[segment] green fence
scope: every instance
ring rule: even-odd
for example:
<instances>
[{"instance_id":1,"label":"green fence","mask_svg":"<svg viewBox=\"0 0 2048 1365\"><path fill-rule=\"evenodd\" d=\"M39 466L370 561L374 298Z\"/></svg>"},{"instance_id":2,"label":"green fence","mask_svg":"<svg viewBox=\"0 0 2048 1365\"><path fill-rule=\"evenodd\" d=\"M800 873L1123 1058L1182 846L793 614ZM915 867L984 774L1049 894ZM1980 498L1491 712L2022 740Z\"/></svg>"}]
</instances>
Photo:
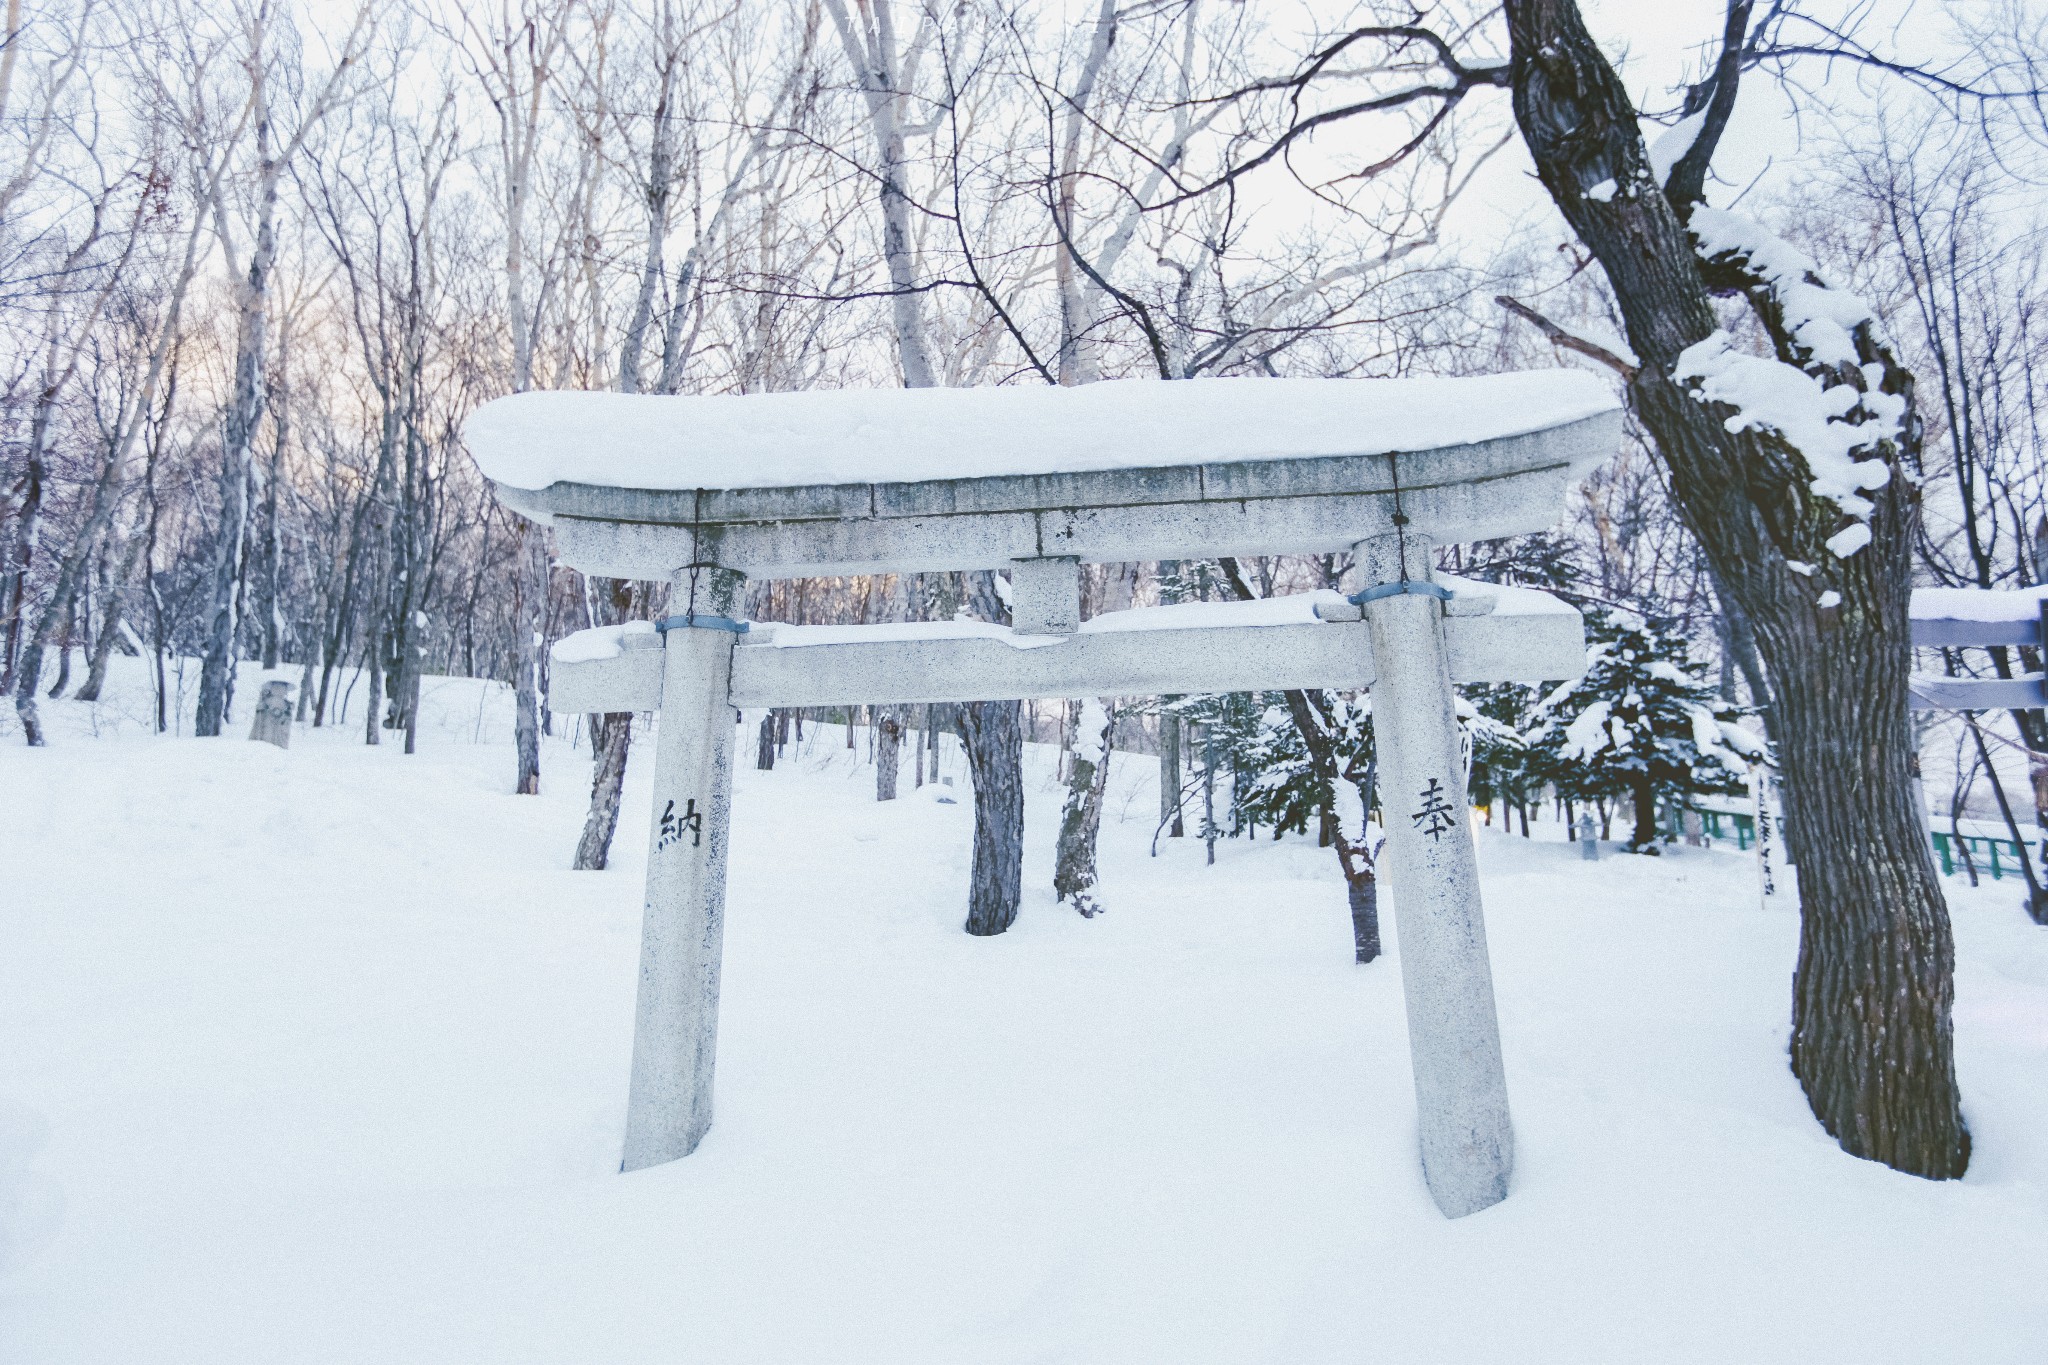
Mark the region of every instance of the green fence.
<instances>
[{"instance_id":1,"label":"green fence","mask_svg":"<svg viewBox=\"0 0 2048 1365\"><path fill-rule=\"evenodd\" d=\"M1943 875L1952 875L1964 861L1964 849L1968 850L1969 860L1981 874L1987 871L1992 880L2002 880L2006 868L2011 868L2015 876L2019 875L2020 847L2013 839L1982 836L1959 835L1935 830L1932 837Z\"/></svg>"},{"instance_id":2,"label":"green fence","mask_svg":"<svg viewBox=\"0 0 2048 1365\"><path fill-rule=\"evenodd\" d=\"M2020 876L2020 845L2012 839L1978 835L1961 835L1936 830L1932 832L1933 844L1943 875L1953 875L1963 868L1965 848L1969 861L1980 874L2000 881L2007 875ZM1747 850L1755 840L1754 816L1710 810L1700 810L1704 831L1711 838L1720 839L1733 836L1741 850ZM1667 807L1666 831L1675 839L1683 836L1683 810Z\"/></svg>"},{"instance_id":3,"label":"green fence","mask_svg":"<svg viewBox=\"0 0 2048 1365\"><path fill-rule=\"evenodd\" d=\"M1725 839L1731 829L1740 850L1748 850L1755 837L1754 816L1745 814L1737 814L1711 810L1700 810L1704 832L1709 838ZM1667 831L1674 839L1683 837L1683 811L1667 807Z\"/></svg>"}]
</instances>

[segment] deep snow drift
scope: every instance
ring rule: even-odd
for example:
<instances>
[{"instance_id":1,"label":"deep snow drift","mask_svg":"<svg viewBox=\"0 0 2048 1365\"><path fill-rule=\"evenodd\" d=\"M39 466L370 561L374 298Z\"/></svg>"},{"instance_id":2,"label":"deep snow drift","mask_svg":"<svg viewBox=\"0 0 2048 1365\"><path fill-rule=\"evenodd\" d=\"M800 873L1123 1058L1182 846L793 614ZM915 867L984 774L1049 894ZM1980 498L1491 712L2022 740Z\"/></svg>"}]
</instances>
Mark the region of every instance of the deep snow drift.
<instances>
[{"instance_id":1,"label":"deep snow drift","mask_svg":"<svg viewBox=\"0 0 2048 1365\"><path fill-rule=\"evenodd\" d=\"M478 683L430 681L420 754L361 747L359 703L345 730L299 731L289 753L241 740L155 739L130 671L108 705L50 704L51 748L0 747L0 1360L30 1362L862 1362L1853 1361L2039 1361L2048 1338L2048 933L2026 924L2013 882L1952 890L1959 949L1957 1047L1977 1155L1968 1180L1935 1186L1844 1156L1813 1124L1783 1058L1795 919L1755 908L1753 863L1730 849L1584 863L1563 843L1479 834L1519 1160L1509 1201L1458 1223L1439 1218L1418 1175L1397 960L1356 969L1334 859L1304 842L1223 842L1213 869L1190 838L1145 857L1154 805L1148 760L1118 770L1104 827L1103 917L1087 922L1051 903L1049 756L1034 753L1023 916L999 939L961 934L971 810L918 792L881 807L834 725L808 731L806 755L739 777L715 1128L695 1157L629 1177L614 1175L623 1116L647 801L644 767L632 774L613 871L569 873L588 760L550 742L542 799L511 797L508 699Z\"/></svg>"}]
</instances>

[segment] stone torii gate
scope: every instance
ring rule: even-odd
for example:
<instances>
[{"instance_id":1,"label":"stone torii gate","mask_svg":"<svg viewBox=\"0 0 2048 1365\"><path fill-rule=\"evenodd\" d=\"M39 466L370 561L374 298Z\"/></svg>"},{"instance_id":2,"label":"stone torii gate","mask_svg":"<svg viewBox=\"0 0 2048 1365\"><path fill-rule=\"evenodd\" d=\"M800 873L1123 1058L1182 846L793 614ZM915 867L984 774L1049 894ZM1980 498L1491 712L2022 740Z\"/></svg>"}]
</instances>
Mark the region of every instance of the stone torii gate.
<instances>
[{"instance_id":1,"label":"stone torii gate","mask_svg":"<svg viewBox=\"0 0 2048 1365\"><path fill-rule=\"evenodd\" d=\"M1469 379L1120 381L1070 389L889 390L707 397L529 393L495 401L470 418L465 440L506 507L553 525L560 560L589 574L671 582L670 616L658 625L582 631L555 649L551 704L562 711L661 711L623 1171L689 1155L711 1123L735 709L1320 688L1371 688L1425 1181L1446 1216L1465 1216L1506 1197L1513 1145L1452 684L1567 679L1584 669L1579 614L1547 594L1450 579L1434 571L1436 546L1540 530L1556 521L1567 488L1617 447L1620 416L1606 385L1577 371L1547 371ZM1011 574L1012 625L962 621L838 627L751 626L740 620L745 579L994 569ZM1131 610L1079 622L1081 563L1350 550L1356 554L1358 592Z\"/></svg>"}]
</instances>

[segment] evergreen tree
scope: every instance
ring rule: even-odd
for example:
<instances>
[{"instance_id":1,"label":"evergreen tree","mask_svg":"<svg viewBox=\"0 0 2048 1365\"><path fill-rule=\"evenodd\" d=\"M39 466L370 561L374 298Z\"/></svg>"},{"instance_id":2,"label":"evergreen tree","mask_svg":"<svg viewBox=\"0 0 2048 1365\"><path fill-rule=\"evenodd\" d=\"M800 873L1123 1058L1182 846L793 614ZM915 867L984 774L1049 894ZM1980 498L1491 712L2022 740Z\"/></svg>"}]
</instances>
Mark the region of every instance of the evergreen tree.
<instances>
[{"instance_id":1,"label":"evergreen tree","mask_svg":"<svg viewBox=\"0 0 2048 1365\"><path fill-rule=\"evenodd\" d=\"M1739 790L1747 767L1741 753L1756 750L1755 738L1733 723L1736 712L1693 672L1686 638L1667 623L1611 610L1588 614L1588 667L1583 676L1556 689L1541 703L1527 738L1539 771L1570 797L1588 801L1625 795L1631 798L1636 822L1629 850L1656 853L1658 801Z\"/></svg>"},{"instance_id":2,"label":"evergreen tree","mask_svg":"<svg viewBox=\"0 0 2048 1365\"><path fill-rule=\"evenodd\" d=\"M1271 826L1277 834L1287 832L1309 833L1313 822L1321 844L1333 842L1326 821L1341 825L1345 809L1361 803L1369 789L1375 758L1368 697L1327 691L1316 694L1316 712L1328 718L1340 778L1359 795L1341 795L1327 778L1318 774L1310 754L1278 693L1263 694L1266 704L1251 735L1236 756L1248 775L1237 787L1236 815L1241 822Z\"/></svg>"},{"instance_id":3,"label":"evergreen tree","mask_svg":"<svg viewBox=\"0 0 2048 1365\"><path fill-rule=\"evenodd\" d=\"M1498 801L1512 811L1521 810L1525 835L1527 831L1527 805L1542 780L1537 771L1537 760L1522 732L1528 727L1531 698L1530 688L1515 684L1483 684L1465 687L1457 703L1459 721L1469 748L1468 798L1473 805L1490 807Z\"/></svg>"},{"instance_id":4,"label":"evergreen tree","mask_svg":"<svg viewBox=\"0 0 2048 1365\"><path fill-rule=\"evenodd\" d=\"M1181 726L1188 779L1215 780L1209 765L1227 773L1228 788L1219 793L1218 812L1228 812L1230 823L1225 833L1236 834L1242 827L1240 793L1259 771L1256 758L1261 708L1260 693L1229 693L1178 697L1163 703L1162 711L1177 718Z\"/></svg>"}]
</instances>

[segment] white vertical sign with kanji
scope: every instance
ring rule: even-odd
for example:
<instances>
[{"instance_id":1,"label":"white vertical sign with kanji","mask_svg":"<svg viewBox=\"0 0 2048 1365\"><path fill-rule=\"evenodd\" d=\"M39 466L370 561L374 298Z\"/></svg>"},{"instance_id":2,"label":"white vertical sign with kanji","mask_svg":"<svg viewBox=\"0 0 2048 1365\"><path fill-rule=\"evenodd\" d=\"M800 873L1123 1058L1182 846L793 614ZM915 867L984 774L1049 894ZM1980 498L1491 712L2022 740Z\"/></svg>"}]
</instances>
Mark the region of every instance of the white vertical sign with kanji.
<instances>
[{"instance_id":1,"label":"white vertical sign with kanji","mask_svg":"<svg viewBox=\"0 0 2048 1365\"><path fill-rule=\"evenodd\" d=\"M1755 813L1755 824L1760 885L1760 906L1766 910L1782 904L1784 869L1771 793L1774 784L1768 771L1760 764L1751 766L1748 780Z\"/></svg>"}]
</instances>

